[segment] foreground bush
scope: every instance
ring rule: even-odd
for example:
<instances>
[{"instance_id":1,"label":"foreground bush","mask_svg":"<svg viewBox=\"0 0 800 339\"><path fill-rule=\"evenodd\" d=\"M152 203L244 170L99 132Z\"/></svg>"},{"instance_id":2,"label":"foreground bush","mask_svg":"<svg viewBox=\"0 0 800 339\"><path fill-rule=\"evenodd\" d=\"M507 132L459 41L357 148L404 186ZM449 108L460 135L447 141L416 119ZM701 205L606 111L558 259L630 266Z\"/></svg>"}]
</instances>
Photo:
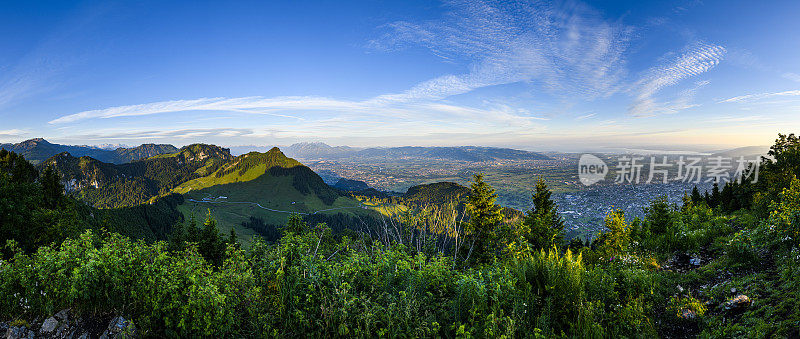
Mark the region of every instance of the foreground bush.
<instances>
[{"instance_id":1,"label":"foreground bush","mask_svg":"<svg viewBox=\"0 0 800 339\"><path fill-rule=\"evenodd\" d=\"M4 319L30 319L50 315L64 307L85 315L126 314L145 335L166 336L236 335L251 336L343 335L350 336L521 336L536 333L549 336L601 336L646 333L652 329L643 308L644 296L635 275L585 268L579 256L551 251L535 252L477 269L456 270L450 258L412 254L400 245L390 249L377 245L357 250L354 242L345 238L341 241L323 241L325 232L287 233L278 245L270 246L258 241L248 252L230 245L224 263L218 267L211 266L192 245L182 251L168 251L166 242L147 244L114 234L102 236L88 231L76 239L67 240L58 248L42 247L30 256L19 251L0 267L0 313Z\"/></svg>"}]
</instances>

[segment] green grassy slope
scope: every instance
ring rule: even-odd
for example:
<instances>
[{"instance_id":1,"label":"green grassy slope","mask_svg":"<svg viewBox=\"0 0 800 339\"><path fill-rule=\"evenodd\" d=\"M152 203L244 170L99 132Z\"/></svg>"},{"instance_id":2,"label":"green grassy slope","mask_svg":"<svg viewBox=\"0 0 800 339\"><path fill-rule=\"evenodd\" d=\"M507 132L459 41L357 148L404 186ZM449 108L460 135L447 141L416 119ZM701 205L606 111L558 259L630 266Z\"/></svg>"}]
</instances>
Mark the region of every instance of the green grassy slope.
<instances>
[{"instance_id":1,"label":"green grassy slope","mask_svg":"<svg viewBox=\"0 0 800 339\"><path fill-rule=\"evenodd\" d=\"M184 194L193 190L197 190L217 185L248 181L256 179L263 174L269 169L276 166L285 168L289 168L302 165L298 161L287 157L277 148L273 148L266 153L252 152L243 155L224 165L212 174L188 181L175 188L172 192Z\"/></svg>"},{"instance_id":2,"label":"green grassy slope","mask_svg":"<svg viewBox=\"0 0 800 339\"><path fill-rule=\"evenodd\" d=\"M330 188L322 194L336 194L335 199L329 204L314 190L310 189L305 192L297 188L294 182L296 175L282 175L273 170L251 180L216 185L186 192L183 204L178 206L178 210L182 212L187 220L193 213L198 220L209 209L218 222L221 232L228 234L233 227L246 246L255 233L253 230L242 227L242 223L249 220L250 216L262 219L266 224L283 225L291 213L333 215L339 213L356 216L372 215L377 216L378 212L371 209L364 209L356 199L340 195ZM244 173L245 177L253 174L249 171ZM313 174L308 168L301 167Z\"/></svg>"}]
</instances>

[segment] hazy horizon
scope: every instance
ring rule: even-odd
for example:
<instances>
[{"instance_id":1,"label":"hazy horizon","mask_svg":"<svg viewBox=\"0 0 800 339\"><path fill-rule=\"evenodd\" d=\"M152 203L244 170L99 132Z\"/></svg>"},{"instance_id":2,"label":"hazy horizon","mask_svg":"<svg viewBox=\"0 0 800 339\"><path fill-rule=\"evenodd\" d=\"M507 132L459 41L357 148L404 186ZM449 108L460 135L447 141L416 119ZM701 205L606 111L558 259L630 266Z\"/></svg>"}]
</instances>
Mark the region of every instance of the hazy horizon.
<instances>
[{"instance_id":1,"label":"hazy horizon","mask_svg":"<svg viewBox=\"0 0 800 339\"><path fill-rule=\"evenodd\" d=\"M737 147L716 147L709 145L697 145L681 147L673 145L652 145L651 147L597 146L576 147L572 148L562 146L558 149L553 148L512 145L443 144L430 144L426 145L414 144L386 145L363 145L331 144L321 141L307 140L281 144L215 144L222 147L231 148L234 155L253 150L267 150L272 147L277 147L281 148L304 143L321 143L333 147L350 147L359 149L370 148L415 147L491 147L517 149L534 152L575 153L591 152L596 153L640 153L645 154L649 153L658 154L710 154L723 151L749 147L768 149L769 145L752 145ZM55 142L49 138L37 137L29 139L14 141L5 143L14 144L39 138L51 143L73 146L84 146L104 149L131 148L152 143L147 142L132 144L120 143L74 144ZM179 148L185 146L198 143L210 144L199 140L194 142L180 143L159 143L163 144L169 144Z\"/></svg>"}]
</instances>

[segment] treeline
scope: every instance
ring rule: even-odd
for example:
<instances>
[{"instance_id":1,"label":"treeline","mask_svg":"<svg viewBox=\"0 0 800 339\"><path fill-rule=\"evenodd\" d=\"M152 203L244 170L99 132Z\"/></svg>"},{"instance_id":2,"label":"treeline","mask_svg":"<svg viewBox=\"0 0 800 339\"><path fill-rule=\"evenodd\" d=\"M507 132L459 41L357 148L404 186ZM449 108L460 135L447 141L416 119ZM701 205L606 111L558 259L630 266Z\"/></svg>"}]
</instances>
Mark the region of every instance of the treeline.
<instances>
[{"instance_id":1,"label":"treeline","mask_svg":"<svg viewBox=\"0 0 800 339\"><path fill-rule=\"evenodd\" d=\"M7 240L12 240L22 249L33 250L42 245L60 242L69 237L74 237L87 229L100 229L147 241L165 240L172 231L172 226L183 222L181 214L176 207L183 202L183 196L175 194L156 200L152 203L117 209L97 209L64 194L64 190L59 173L51 166L45 166L40 172L22 157L15 153L0 149L0 243L5 244Z\"/></svg>"},{"instance_id":2,"label":"treeline","mask_svg":"<svg viewBox=\"0 0 800 339\"><path fill-rule=\"evenodd\" d=\"M330 229L332 233L338 237L345 235L352 235L356 232L360 232L369 233L371 229L373 232L383 225L386 220L369 215L364 216L340 213L334 214L318 214L304 215L294 214L290 217L298 219L303 223L313 225L323 224ZM285 225L277 225L267 223L261 218L250 216L248 220L241 223L242 227L251 229L257 232L264 241L271 243L277 242L281 236Z\"/></svg>"}]
</instances>

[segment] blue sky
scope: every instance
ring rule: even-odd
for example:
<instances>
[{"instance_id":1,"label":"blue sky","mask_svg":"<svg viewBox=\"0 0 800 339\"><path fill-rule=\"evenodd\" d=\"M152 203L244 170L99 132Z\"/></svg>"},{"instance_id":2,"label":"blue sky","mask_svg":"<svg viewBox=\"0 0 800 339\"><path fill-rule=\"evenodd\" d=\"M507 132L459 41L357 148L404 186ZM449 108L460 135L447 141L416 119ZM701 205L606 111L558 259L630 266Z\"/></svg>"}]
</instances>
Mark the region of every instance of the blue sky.
<instances>
[{"instance_id":1,"label":"blue sky","mask_svg":"<svg viewBox=\"0 0 800 339\"><path fill-rule=\"evenodd\" d=\"M640 1L551 2L487 2L469 1L443 2L415 1L351 1L119 2L0 2L0 142L13 142L40 136L59 143L82 144L166 142L178 145L201 142L225 145L283 145L299 141L322 141L336 145L488 145L540 150L594 150L613 147L707 149L770 144L778 134L800 131L800 31L799 1L677 1L644 3Z\"/></svg>"}]
</instances>

